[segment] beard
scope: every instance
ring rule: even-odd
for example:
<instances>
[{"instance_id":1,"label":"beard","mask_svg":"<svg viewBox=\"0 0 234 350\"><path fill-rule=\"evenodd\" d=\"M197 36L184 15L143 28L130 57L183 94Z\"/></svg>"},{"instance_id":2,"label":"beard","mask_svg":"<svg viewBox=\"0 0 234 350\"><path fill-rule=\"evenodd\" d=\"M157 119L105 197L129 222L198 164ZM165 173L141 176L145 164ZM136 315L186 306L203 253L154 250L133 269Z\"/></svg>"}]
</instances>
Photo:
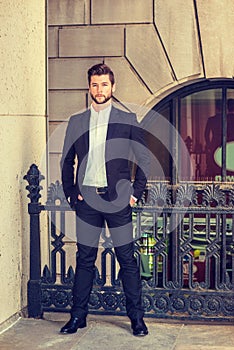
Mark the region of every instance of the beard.
<instances>
[{"instance_id":1,"label":"beard","mask_svg":"<svg viewBox=\"0 0 234 350\"><path fill-rule=\"evenodd\" d=\"M92 99L95 103L101 105L99 104L104 104L109 101L112 97L112 92L111 94L106 96L105 95L101 95L103 96L103 98L100 102L93 94L90 93L90 95Z\"/></svg>"}]
</instances>

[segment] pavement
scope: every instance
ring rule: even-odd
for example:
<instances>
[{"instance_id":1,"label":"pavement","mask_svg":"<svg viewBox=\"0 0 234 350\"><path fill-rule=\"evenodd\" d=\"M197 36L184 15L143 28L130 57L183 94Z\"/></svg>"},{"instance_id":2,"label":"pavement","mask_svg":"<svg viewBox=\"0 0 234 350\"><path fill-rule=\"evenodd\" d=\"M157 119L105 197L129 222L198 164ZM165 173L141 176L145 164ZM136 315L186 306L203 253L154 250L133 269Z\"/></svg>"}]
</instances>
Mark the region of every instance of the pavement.
<instances>
[{"instance_id":1,"label":"pavement","mask_svg":"<svg viewBox=\"0 0 234 350\"><path fill-rule=\"evenodd\" d=\"M0 350L36 350L40 349L59 350L124 350L142 350L146 349L159 350L234 350L234 329L233 324L227 325L207 323L205 324L189 323L161 320L153 318L145 318L149 331L149 335L142 337L134 337L131 332L130 323L127 317L119 316L115 316L89 315L87 319L88 323L86 328L79 330L76 334L66 335L59 334L59 330L69 318L69 314L45 313L43 319L20 318L0 334Z\"/></svg>"}]
</instances>

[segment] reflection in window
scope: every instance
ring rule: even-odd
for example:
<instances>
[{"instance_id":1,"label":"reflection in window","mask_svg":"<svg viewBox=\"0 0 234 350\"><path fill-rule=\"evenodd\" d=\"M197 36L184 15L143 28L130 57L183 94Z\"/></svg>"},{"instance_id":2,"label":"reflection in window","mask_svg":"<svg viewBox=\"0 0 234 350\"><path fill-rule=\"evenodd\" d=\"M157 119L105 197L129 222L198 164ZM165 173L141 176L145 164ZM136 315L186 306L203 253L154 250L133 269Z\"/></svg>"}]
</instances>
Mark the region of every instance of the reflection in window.
<instances>
[{"instance_id":1,"label":"reflection in window","mask_svg":"<svg viewBox=\"0 0 234 350\"><path fill-rule=\"evenodd\" d=\"M234 181L234 89L228 89L227 92L227 134L226 155L226 161L227 177L227 181Z\"/></svg>"},{"instance_id":2,"label":"reflection in window","mask_svg":"<svg viewBox=\"0 0 234 350\"><path fill-rule=\"evenodd\" d=\"M188 148L191 155L191 161L193 165L193 173L190 180L211 180L221 175L221 169L215 161L214 154L218 147L222 146L222 101L221 99L222 93L221 89L217 90L209 90L196 93L193 94L181 99L180 113L181 113L180 117L181 123L180 132L182 137Z\"/></svg>"},{"instance_id":3,"label":"reflection in window","mask_svg":"<svg viewBox=\"0 0 234 350\"><path fill-rule=\"evenodd\" d=\"M155 118L154 130L159 129L164 136L164 140L168 140L166 145L148 135L148 143L151 150L158 159L163 170L166 178L174 182L182 180L187 181L234 181L234 90L219 82L219 84L211 84L206 89L201 85L196 90L191 86L192 93L188 94L188 89L186 89L186 96L182 89L172 96L167 98L165 102L154 108L161 115L171 123L178 130L180 137L178 138L173 136L173 127L168 130L162 129ZM181 144L181 139L188 152L189 158L183 154ZM158 169L151 168L151 177L157 178ZM176 162L175 166L177 170L176 176L172 168L173 162ZM177 158L172 156L172 149L175 154L179 154Z\"/></svg>"},{"instance_id":4,"label":"reflection in window","mask_svg":"<svg viewBox=\"0 0 234 350\"><path fill-rule=\"evenodd\" d=\"M150 170L149 181L170 181L170 177L171 173L170 169L171 161L171 141L170 137L171 133L172 125L170 122L170 105L166 105L166 107L156 113L157 112L153 111L145 117L143 126L146 131L146 137L147 145L150 151Z\"/></svg>"}]
</instances>

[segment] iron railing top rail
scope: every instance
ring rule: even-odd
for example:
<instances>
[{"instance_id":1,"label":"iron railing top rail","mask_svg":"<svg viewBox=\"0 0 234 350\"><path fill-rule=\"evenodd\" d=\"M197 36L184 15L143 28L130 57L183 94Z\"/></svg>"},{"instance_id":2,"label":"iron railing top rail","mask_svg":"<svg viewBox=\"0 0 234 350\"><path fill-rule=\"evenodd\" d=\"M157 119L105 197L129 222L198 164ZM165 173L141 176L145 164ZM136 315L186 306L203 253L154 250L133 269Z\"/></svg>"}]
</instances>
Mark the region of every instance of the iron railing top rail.
<instances>
[{"instance_id":1,"label":"iron railing top rail","mask_svg":"<svg viewBox=\"0 0 234 350\"><path fill-rule=\"evenodd\" d=\"M222 207L222 206L213 207L195 206L184 207L180 206L162 206L164 207L158 206L143 205L139 206L133 207L133 213L137 213L146 212L151 213L155 212L171 214L174 213L198 213L203 214L201 213L208 214L206 213L213 214L234 214L234 206L231 207L229 206ZM62 212L67 211L75 211L68 205L64 205L48 204L44 205L40 204L39 207L42 211L58 211Z\"/></svg>"}]
</instances>

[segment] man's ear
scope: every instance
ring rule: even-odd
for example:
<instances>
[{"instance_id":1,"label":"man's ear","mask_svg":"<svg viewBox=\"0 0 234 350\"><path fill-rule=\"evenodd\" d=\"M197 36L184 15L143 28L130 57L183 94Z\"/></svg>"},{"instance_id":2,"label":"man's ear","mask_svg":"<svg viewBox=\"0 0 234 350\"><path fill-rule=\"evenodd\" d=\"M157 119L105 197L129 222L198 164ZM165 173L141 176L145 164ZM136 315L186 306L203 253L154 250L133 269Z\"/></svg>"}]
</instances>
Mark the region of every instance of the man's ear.
<instances>
[{"instance_id":1,"label":"man's ear","mask_svg":"<svg viewBox=\"0 0 234 350\"><path fill-rule=\"evenodd\" d=\"M114 83L112 87L112 92L115 92L116 88L116 85Z\"/></svg>"}]
</instances>

